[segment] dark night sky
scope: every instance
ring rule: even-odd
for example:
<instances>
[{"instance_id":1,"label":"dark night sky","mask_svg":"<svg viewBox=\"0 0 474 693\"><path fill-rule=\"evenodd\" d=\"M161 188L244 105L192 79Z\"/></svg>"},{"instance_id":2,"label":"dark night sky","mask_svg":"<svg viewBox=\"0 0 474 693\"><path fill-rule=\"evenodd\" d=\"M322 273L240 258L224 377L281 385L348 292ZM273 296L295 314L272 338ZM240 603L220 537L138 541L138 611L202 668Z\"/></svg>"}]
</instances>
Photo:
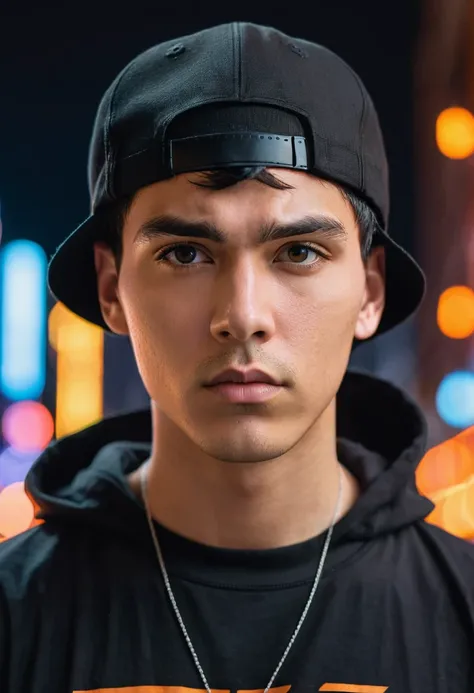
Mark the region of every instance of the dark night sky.
<instances>
[{"instance_id":1,"label":"dark night sky","mask_svg":"<svg viewBox=\"0 0 474 693\"><path fill-rule=\"evenodd\" d=\"M96 108L103 93L116 74L138 53L154 44L222 22L242 20L274 26L290 34L321 43L336 51L360 74L372 95L379 112L392 168L392 232L409 247L413 247L412 100L412 65L418 18L418 1L406 0L391 3L380 0L323 0L273 3L264 0L246 4L240 2L230 11L231 3L195 3L179 0L170 7L140 0L123 4L98 0L94 3L37 3L2 3L0 10L0 194L5 241L22 236L40 242L48 253L88 214L86 175L87 149Z\"/></svg>"}]
</instances>

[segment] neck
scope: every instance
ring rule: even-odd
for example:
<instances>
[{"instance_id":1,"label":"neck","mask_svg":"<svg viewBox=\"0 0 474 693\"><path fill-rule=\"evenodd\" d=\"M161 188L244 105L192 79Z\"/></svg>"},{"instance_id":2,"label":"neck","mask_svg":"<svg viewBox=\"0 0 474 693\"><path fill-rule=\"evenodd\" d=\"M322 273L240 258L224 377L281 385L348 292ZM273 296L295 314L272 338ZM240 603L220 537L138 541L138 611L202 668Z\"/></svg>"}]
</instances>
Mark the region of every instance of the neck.
<instances>
[{"instance_id":1,"label":"neck","mask_svg":"<svg viewBox=\"0 0 474 693\"><path fill-rule=\"evenodd\" d=\"M153 517L169 529L199 543L218 547L240 549L258 549L275 548L299 543L320 534L331 524L337 500L339 485L339 474L342 473L342 495L338 519L352 507L358 495L357 483L347 470L339 465L336 454L335 421L334 411L324 412L325 421L318 421L292 449L277 459L254 463L223 462L210 457L203 453L168 419L155 407L153 412L155 439L147 471L147 500ZM139 470L129 478L132 488L140 495ZM328 428L328 418L334 422Z\"/></svg>"}]
</instances>

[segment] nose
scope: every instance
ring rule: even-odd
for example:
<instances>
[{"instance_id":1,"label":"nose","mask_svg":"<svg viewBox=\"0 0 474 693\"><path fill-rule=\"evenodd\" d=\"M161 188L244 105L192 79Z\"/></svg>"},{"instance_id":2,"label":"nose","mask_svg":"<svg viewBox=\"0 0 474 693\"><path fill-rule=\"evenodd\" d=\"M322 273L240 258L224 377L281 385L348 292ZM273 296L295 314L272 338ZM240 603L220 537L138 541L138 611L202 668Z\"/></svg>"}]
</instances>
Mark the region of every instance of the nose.
<instances>
[{"instance_id":1,"label":"nose","mask_svg":"<svg viewBox=\"0 0 474 693\"><path fill-rule=\"evenodd\" d=\"M210 328L212 336L218 341L227 342L233 339L244 344L252 338L256 339L261 343L268 341L275 334L274 312L275 288L270 276L265 275L264 270L250 258L243 258L231 268L227 267L216 280L215 295L215 305L212 316Z\"/></svg>"}]
</instances>

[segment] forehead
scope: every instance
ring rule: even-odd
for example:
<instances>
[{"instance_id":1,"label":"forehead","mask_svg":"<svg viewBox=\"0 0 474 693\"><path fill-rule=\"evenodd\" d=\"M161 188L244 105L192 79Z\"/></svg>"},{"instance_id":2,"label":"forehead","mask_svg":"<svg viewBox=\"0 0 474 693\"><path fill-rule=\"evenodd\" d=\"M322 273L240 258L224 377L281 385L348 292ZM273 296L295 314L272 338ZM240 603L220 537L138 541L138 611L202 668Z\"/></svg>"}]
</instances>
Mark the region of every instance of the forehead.
<instances>
[{"instance_id":1,"label":"forehead","mask_svg":"<svg viewBox=\"0 0 474 693\"><path fill-rule=\"evenodd\" d=\"M222 190L215 190L195 184L206 182L199 173L182 174L171 179L150 185L140 190L134 198L125 226L125 234L133 234L147 221L157 216L172 216L188 221L207 221L231 234L254 233L268 222L290 223L309 215L324 215L336 219L348 232L355 227L355 220L351 207L338 188L307 173L285 169L270 168L270 172L293 189L279 190L254 180L247 180Z\"/></svg>"}]
</instances>

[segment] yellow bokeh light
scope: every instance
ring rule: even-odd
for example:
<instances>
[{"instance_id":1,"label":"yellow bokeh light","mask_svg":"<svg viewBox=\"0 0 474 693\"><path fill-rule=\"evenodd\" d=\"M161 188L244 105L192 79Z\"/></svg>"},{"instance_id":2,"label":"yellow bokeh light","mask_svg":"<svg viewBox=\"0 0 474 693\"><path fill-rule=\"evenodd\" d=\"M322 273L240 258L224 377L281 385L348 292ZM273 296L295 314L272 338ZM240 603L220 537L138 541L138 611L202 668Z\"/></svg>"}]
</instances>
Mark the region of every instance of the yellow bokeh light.
<instances>
[{"instance_id":1,"label":"yellow bokeh light","mask_svg":"<svg viewBox=\"0 0 474 693\"><path fill-rule=\"evenodd\" d=\"M49 338L51 344L57 353L56 429L56 437L62 437L76 432L100 420L103 414L103 363L104 337L102 329L80 318L70 311L62 304L58 303L51 312L49 318Z\"/></svg>"},{"instance_id":2,"label":"yellow bokeh light","mask_svg":"<svg viewBox=\"0 0 474 693\"><path fill-rule=\"evenodd\" d=\"M468 109L456 107L446 109L438 116L436 124L436 140L438 147L442 154L451 159L463 159L469 157L474 151L474 116Z\"/></svg>"},{"instance_id":3,"label":"yellow bokeh light","mask_svg":"<svg viewBox=\"0 0 474 693\"><path fill-rule=\"evenodd\" d=\"M72 434L100 420L103 414L103 400L102 367L101 360L95 359L85 368L79 369L70 365L67 360L58 356L58 380L56 406L56 429L58 438Z\"/></svg>"},{"instance_id":4,"label":"yellow bokeh light","mask_svg":"<svg viewBox=\"0 0 474 693\"><path fill-rule=\"evenodd\" d=\"M452 286L443 292L439 299L437 313L437 323L442 333L451 338L456 339L464 339L471 336L474 332L474 292L470 287L464 286Z\"/></svg>"},{"instance_id":5,"label":"yellow bokeh light","mask_svg":"<svg viewBox=\"0 0 474 693\"><path fill-rule=\"evenodd\" d=\"M101 328L83 319L76 315L67 308L62 303L57 302L50 312L48 322L49 341L52 347L57 351L58 349L58 342L60 335L63 340L69 338L71 346L79 351L85 348L90 348L91 343L95 343L100 342L103 332Z\"/></svg>"},{"instance_id":6,"label":"yellow bokeh light","mask_svg":"<svg viewBox=\"0 0 474 693\"><path fill-rule=\"evenodd\" d=\"M16 535L28 529L33 521L34 513L34 509L32 504L25 492L23 482L17 482L6 487L0 494L0 534L8 538Z\"/></svg>"}]
</instances>

